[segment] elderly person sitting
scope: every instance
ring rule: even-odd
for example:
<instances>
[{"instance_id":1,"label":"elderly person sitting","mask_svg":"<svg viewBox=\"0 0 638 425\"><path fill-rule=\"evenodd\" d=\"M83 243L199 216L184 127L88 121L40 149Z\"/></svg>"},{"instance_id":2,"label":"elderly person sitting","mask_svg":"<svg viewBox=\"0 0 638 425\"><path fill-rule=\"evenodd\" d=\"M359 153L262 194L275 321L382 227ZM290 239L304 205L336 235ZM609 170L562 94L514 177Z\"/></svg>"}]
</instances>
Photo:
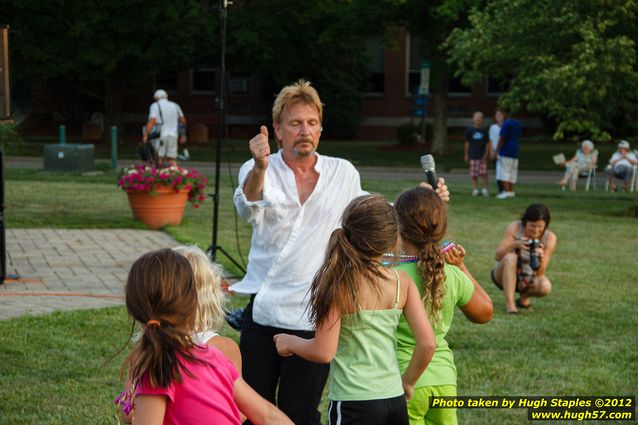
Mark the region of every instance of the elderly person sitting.
<instances>
[{"instance_id":1,"label":"elderly person sitting","mask_svg":"<svg viewBox=\"0 0 638 425\"><path fill-rule=\"evenodd\" d=\"M630 143L624 140L621 140L618 145L618 150L613 154L605 171L607 179L610 183L610 191L616 191L616 185L615 178L623 180L623 184L622 191L627 191L630 182L633 176L634 168L638 163L638 159L634 153L630 151Z\"/></svg>"},{"instance_id":2,"label":"elderly person sitting","mask_svg":"<svg viewBox=\"0 0 638 425\"><path fill-rule=\"evenodd\" d=\"M568 182L570 183L570 190L576 190L576 182L581 172L590 170L596 167L598 156L598 151L594 149L594 144L589 140L584 140L581 144L581 146L570 160L566 161L562 164L566 168L564 178L557 183L564 189Z\"/></svg>"}]
</instances>

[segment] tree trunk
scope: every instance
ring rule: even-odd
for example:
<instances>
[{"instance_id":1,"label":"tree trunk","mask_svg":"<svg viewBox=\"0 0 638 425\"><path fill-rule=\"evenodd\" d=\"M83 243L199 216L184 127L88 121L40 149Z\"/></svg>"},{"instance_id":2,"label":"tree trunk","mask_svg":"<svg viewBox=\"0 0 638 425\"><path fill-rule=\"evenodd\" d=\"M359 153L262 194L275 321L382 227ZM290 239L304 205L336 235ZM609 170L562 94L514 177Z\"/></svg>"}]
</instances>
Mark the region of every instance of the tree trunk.
<instances>
[{"instance_id":1,"label":"tree trunk","mask_svg":"<svg viewBox=\"0 0 638 425\"><path fill-rule=\"evenodd\" d=\"M443 153L446 149L448 140L447 121L448 86L448 75L443 75L439 78L437 78L432 87L433 106L432 111L433 120L432 153L439 154Z\"/></svg>"}]
</instances>

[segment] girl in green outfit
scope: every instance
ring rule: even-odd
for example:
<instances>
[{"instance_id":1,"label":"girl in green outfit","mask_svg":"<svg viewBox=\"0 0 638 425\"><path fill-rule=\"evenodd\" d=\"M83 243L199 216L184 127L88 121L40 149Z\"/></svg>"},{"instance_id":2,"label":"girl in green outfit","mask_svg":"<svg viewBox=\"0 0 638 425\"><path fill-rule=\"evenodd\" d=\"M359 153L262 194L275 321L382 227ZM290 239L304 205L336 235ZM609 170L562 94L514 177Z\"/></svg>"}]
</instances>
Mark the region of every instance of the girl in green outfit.
<instances>
[{"instance_id":1,"label":"girl in green outfit","mask_svg":"<svg viewBox=\"0 0 638 425\"><path fill-rule=\"evenodd\" d=\"M425 369L434 352L434 334L421 303L419 293L414 283L405 272L383 267L380 262L384 253L394 249L398 239L398 224L396 212L382 195L366 195L354 199L345 210L342 220L342 227L332 231L324 261L313 281L310 291L310 316L316 327L315 337L311 340L285 334L274 335L274 339L279 354L283 356L297 355L308 360L321 363L330 362L330 382L328 419L330 424L408 425L406 398L411 398L414 385ZM402 317L413 336L413 351L401 374L395 353L397 324Z\"/></svg>"},{"instance_id":2,"label":"girl in green outfit","mask_svg":"<svg viewBox=\"0 0 638 425\"><path fill-rule=\"evenodd\" d=\"M447 230L447 216L446 207L436 193L429 189L421 187L402 192L395 204L399 219L404 261L394 269L408 274L417 285L425 308L433 324L436 341L436 351L427 369L417 382L412 399L407 402L410 425L422 424L457 425L456 411L452 409L429 409L429 398L435 396L456 396L456 370L452 352L445 339L452 322L455 307L458 306L469 320L476 323L486 323L492 318L493 308L491 299L469 272L463 261L465 250L459 244L444 254L440 254L440 243ZM414 351L414 337L406 323L402 319L397 330L397 355L401 370L405 369Z\"/></svg>"}]
</instances>

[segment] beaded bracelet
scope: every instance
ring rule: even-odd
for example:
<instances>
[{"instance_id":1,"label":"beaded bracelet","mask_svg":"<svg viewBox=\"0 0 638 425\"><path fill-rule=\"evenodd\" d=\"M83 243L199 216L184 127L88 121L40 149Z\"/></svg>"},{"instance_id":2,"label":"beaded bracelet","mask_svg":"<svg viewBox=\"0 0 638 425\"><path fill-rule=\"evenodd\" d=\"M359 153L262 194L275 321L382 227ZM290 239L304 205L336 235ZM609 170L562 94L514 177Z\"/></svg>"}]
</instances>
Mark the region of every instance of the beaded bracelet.
<instances>
[{"instance_id":1,"label":"beaded bracelet","mask_svg":"<svg viewBox=\"0 0 638 425\"><path fill-rule=\"evenodd\" d=\"M134 401L134 397L136 386L136 381L129 388L124 390L114 399L114 403L116 406L116 417L119 425L121 424L120 419L120 412L125 414L127 417L133 410L135 405Z\"/></svg>"}]
</instances>

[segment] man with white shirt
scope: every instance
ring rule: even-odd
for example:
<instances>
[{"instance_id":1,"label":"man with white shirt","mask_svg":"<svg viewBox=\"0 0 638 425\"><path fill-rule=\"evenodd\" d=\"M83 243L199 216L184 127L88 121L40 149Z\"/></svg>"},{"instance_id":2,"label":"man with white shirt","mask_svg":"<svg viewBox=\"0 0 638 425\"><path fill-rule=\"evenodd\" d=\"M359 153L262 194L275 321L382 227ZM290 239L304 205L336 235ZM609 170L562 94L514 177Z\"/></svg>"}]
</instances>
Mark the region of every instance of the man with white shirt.
<instances>
[{"instance_id":1,"label":"man with white shirt","mask_svg":"<svg viewBox=\"0 0 638 425\"><path fill-rule=\"evenodd\" d=\"M497 180L496 178L498 193L500 193L503 191L503 185L502 181L498 177L500 176L499 163L496 159L497 159L497 149L500 137L501 127L504 121L504 116L503 112L498 108L495 113L495 123L491 124L489 128L489 138L491 143L490 150L491 157L495 160L495 164L496 172Z\"/></svg>"},{"instance_id":2,"label":"man with white shirt","mask_svg":"<svg viewBox=\"0 0 638 425\"><path fill-rule=\"evenodd\" d=\"M176 161L178 148L178 138L181 145L185 142L185 137L180 137L180 125L185 128L186 124L186 120L180 106L176 103L168 100L168 95L165 90L159 89L154 94L154 98L155 102L150 106L149 114L143 137L143 143L152 143L156 151L159 158L159 164L166 163L172 165L176 165ZM148 136L157 124L160 129L160 134L158 138L149 140Z\"/></svg>"},{"instance_id":3,"label":"man with white shirt","mask_svg":"<svg viewBox=\"0 0 638 425\"><path fill-rule=\"evenodd\" d=\"M297 356L279 357L272 337L281 332L308 338L314 337L314 325L309 321L307 308L309 287L322 262L330 234L339 226L343 210L353 198L365 193L361 188L359 173L349 161L320 155L316 151L322 131L322 104L316 91L308 82L302 80L283 88L275 100L272 111L274 129L279 148L277 153L270 154L268 127L262 126L259 134L249 141L252 158L240 168L238 186L234 196L235 206L240 215L252 225L253 230L246 277L230 288L235 292L253 294L244 313L240 344L244 379L261 395L278 406L295 424L320 424L320 415L317 409L329 371L329 365L309 362ZM437 190L445 200L450 195L442 181Z\"/></svg>"}]
</instances>

